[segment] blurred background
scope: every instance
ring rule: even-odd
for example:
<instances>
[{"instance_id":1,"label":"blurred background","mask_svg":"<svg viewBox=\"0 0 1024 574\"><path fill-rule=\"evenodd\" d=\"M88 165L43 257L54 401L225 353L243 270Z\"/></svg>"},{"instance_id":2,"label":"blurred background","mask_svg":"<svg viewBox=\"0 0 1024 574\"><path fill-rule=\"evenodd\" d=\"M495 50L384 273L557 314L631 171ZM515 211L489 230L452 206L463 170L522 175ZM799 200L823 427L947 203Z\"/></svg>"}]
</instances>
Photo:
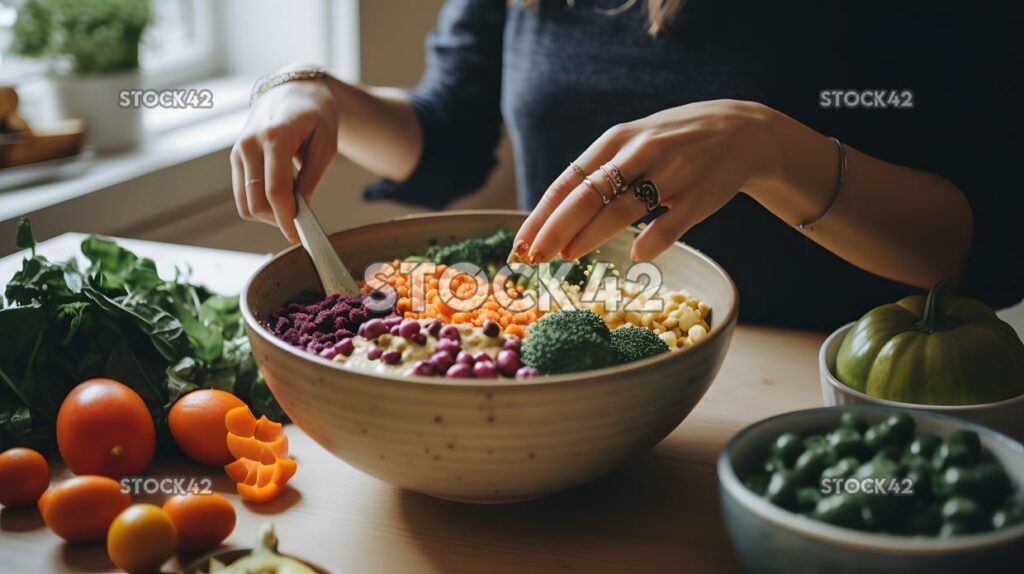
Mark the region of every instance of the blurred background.
<instances>
[{"instance_id":1,"label":"blurred background","mask_svg":"<svg viewBox=\"0 0 1024 574\"><path fill-rule=\"evenodd\" d=\"M15 225L21 216L30 216L37 239L46 239L71 230L257 252L276 251L286 245L274 228L239 220L231 197L228 153L246 117L250 87L257 78L292 62L321 64L342 79L380 85L415 86L424 65L424 38L436 20L440 0L151 0L149 19L137 43L130 37L139 27L127 9L134 0L1 0L0 5L0 86L15 89L18 101L14 116L9 115L0 138L0 169L0 256L14 252ZM323 180L313 204L328 232L408 213L415 208L394 203L361 201L360 192L374 177L339 156ZM161 106L96 110L96 101L115 101L105 93L129 88L148 89L191 88L210 91L212 107L175 109ZM91 117L83 152L34 165L20 165L18 152L32 151L17 130L19 121L56 143L74 138L76 127L61 119ZM500 166L482 190L453 204L452 208L516 206L510 146L502 144ZM78 68L60 68L62 58L44 54L27 55L48 35L46 15L35 14L42 9L58 10L66 25L63 49ZM138 44L138 57L114 42L98 55L73 42L73 20L84 26L102 26L122 44ZM120 140L100 141L93 136Z\"/></svg>"}]
</instances>

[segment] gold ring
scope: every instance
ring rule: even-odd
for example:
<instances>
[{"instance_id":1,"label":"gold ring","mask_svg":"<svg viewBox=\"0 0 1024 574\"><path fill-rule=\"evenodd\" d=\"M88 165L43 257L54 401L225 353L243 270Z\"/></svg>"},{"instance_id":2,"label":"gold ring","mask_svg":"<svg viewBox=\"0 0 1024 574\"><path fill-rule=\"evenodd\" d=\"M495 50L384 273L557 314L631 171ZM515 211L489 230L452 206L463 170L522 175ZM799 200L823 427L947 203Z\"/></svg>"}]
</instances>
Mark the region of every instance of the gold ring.
<instances>
[{"instance_id":1,"label":"gold ring","mask_svg":"<svg viewBox=\"0 0 1024 574\"><path fill-rule=\"evenodd\" d=\"M609 205L610 201L597 187L592 180L588 177L584 177L583 184L591 189L600 196L603 205Z\"/></svg>"},{"instance_id":2,"label":"gold ring","mask_svg":"<svg viewBox=\"0 0 1024 574\"><path fill-rule=\"evenodd\" d=\"M644 203L648 212L650 212L657 208L661 203L660 190L653 180L649 179L644 179L633 185L633 195L635 199Z\"/></svg>"},{"instance_id":3,"label":"gold ring","mask_svg":"<svg viewBox=\"0 0 1024 574\"><path fill-rule=\"evenodd\" d=\"M582 177L586 177L586 172L579 166L574 162L570 162L569 165L574 172Z\"/></svg>"},{"instance_id":4,"label":"gold ring","mask_svg":"<svg viewBox=\"0 0 1024 574\"><path fill-rule=\"evenodd\" d=\"M253 184L260 183L264 180L257 178L256 178L248 180L245 184L245 188Z\"/></svg>"},{"instance_id":5,"label":"gold ring","mask_svg":"<svg viewBox=\"0 0 1024 574\"><path fill-rule=\"evenodd\" d=\"M608 162L599 168L604 174L612 189L613 193L612 200L616 199L626 191L629 187L623 174L615 164Z\"/></svg>"}]
</instances>

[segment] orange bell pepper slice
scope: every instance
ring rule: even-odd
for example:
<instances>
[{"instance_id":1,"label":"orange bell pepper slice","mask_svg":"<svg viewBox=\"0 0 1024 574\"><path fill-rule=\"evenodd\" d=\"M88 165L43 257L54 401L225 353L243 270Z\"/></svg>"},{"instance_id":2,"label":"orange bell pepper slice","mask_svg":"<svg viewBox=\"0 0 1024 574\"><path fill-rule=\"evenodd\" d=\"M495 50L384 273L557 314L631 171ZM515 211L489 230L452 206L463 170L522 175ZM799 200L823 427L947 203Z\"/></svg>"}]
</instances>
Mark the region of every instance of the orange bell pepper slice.
<instances>
[{"instance_id":1,"label":"orange bell pepper slice","mask_svg":"<svg viewBox=\"0 0 1024 574\"><path fill-rule=\"evenodd\" d=\"M283 487L271 482L263 486L250 485L241 483L236 484L236 490L242 499L254 503L263 503L271 501L277 498L283 490Z\"/></svg>"},{"instance_id":2,"label":"orange bell pepper slice","mask_svg":"<svg viewBox=\"0 0 1024 574\"><path fill-rule=\"evenodd\" d=\"M286 435L282 435L276 440L269 442L264 442L252 437L245 437L228 433L226 441L229 452L237 458L246 458L256 460L264 464L273 464L276 460L288 458L288 440Z\"/></svg>"},{"instance_id":3,"label":"orange bell pepper slice","mask_svg":"<svg viewBox=\"0 0 1024 574\"><path fill-rule=\"evenodd\" d=\"M236 489L243 500L256 503L267 502L278 497L297 469L296 461L288 456L288 438L284 433L282 424L269 420L263 415L257 420L247 407L241 406L226 412L225 425L227 429L226 442L229 450L236 460L224 467L227 474L236 484Z\"/></svg>"}]
</instances>

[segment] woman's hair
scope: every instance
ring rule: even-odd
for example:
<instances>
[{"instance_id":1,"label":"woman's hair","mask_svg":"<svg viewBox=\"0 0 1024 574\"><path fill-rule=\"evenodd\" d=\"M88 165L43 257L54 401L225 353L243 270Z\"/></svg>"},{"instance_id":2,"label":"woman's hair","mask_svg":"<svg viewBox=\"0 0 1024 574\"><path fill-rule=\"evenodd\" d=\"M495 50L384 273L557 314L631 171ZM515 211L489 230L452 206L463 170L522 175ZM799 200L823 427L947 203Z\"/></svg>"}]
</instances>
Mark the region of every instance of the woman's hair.
<instances>
[{"instance_id":1,"label":"woman's hair","mask_svg":"<svg viewBox=\"0 0 1024 574\"><path fill-rule=\"evenodd\" d=\"M649 23L648 33L652 36L657 35L668 28L668 24L676 13L682 8L687 0L646 0ZM599 10L603 13L610 15L616 15L630 9L636 4L638 0L623 0L622 4L615 8L607 10ZM535 6L542 0L520 0L525 6ZM577 0L565 0L568 7L573 8ZM510 3L515 3L515 0L510 0Z\"/></svg>"}]
</instances>

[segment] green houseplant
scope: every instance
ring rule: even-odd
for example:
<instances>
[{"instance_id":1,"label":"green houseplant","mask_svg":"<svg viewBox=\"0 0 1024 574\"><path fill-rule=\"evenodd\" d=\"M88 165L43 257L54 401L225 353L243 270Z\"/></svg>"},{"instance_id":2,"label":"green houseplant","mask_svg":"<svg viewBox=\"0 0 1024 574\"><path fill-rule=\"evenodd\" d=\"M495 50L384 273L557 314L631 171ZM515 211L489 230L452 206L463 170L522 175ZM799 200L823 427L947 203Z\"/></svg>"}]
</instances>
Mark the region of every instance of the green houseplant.
<instances>
[{"instance_id":1,"label":"green houseplant","mask_svg":"<svg viewBox=\"0 0 1024 574\"><path fill-rule=\"evenodd\" d=\"M27 0L18 11L18 18L14 25L10 50L13 54L47 61L60 111L64 116L85 119L89 133L88 141L99 150L121 149L138 143L140 123L139 110L119 107L118 100L121 91L140 88L139 46L151 20L149 0Z\"/></svg>"}]
</instances>

